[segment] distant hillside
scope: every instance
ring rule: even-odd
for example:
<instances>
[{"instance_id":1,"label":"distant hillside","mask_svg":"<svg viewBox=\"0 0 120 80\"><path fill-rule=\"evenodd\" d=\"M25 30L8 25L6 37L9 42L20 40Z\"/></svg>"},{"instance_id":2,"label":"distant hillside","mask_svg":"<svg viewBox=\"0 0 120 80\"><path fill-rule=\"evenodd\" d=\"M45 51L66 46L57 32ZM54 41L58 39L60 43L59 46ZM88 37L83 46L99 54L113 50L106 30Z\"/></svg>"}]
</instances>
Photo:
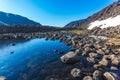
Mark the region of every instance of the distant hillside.
<instances>
[{"instance_id":1,"label":"distant hillside","mask_svg":"<svg viewBox=\"0 0 120 80\"><path fill-rule=\"evenodd\" d=\"M85 19L81 19L83 20L73 21L68 24L64 26L67 28L68 27L77 27L84 23L85 21Z\"/></svg>"},{"instance_id":2,"label":"distant hillside","mask_svg":"<svg viewBox=\"0 0 120 80\"><path fill-rule=\"evenodd\" d=\"M5 25L17 25L21 24L19 25L23 24L22 25L24 24L29 25L27 24L32 25L41 25L41 24L31 20L27 18L22 16L9 13L1 12L0 13L0 24Z\"/></svg>"},{"instance_id":3,"label":"distant hillside","mask_svg":"<svg viewBox=\"0 0 120 80\"><path fill-rule=\"evenodd\" d=\"M105 28L108 27L112 27L120 25L120 0L119 0L115 2L102 10L94 14L86 19L81 20L77 21L69 22L71 23L67 24L68 25L64 27L78 27L91 29L95 27Z\"/></svg>"}]
</instances>

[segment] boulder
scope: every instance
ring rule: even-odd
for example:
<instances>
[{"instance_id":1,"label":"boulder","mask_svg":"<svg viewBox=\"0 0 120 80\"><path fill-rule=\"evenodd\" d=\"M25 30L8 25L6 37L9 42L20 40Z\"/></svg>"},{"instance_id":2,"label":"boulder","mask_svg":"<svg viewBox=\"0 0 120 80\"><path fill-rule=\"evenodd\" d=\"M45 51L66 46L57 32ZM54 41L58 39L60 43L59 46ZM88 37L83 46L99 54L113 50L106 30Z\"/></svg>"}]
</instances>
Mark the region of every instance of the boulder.
<instances>
[{"instance_id":1,"label":"boulder","mask_svg":"<svg viewBox=\"0 0 120 80\"><path fill-rule=\"evenodd\" d=\"M111 62L112 60L112 64L117 65L119 68L120 66L120 57L119 57L115 56L117 57L112 58Z\"/></svg>"},{"instance_id":2,"label":"boulder","mask_svg":"<svg viewBox=\"0 0 120 80\"><path fill-rule=\"evenodd\" d=\"M101 66L98 64L94 64L93 68L94 67L96 69L97 69Z\"/></svg>"},{"instance_id":3,"label":"boulder","mask_svg":"<svg viewBox=\"0 0 120 80\"><path fill-rule=\"evenodd\" d=\"M104 75L104 77L108 80L116 80L114 76L109 72L105 72Z\"/></svg>"},{"instance_id":4,"label":"boulder","mask_svg":"<svg viewBox=\"0 0 120 80\"><path fill-rule=\"evenodd\" d=\"M103 73L101 71L97 70L95 71L94 71L93 75L93 79L96 80L101 80L102 75Z\"/></svg>"},{"instance_id":5,"label":"boulder","mask_svg":"<svg viewBox=\"0 0 120 80\"><path fill-rule=\"evenodd\" d=\"M97 53L101 55L104 55L105 54L103 50L101 49L96 50Z\"/></svg>"},{"instance_id":6,"label":"boulder","mask_svg":"<svg viewBox=\"0 0 120 80\"><path fill-rule=\"evenodd\" d=\"M89 56L93 58L99 57L98 56L98 54L96 53L89 53Z\"/></svg>"},{"instance_id":7,"label":"boulder","mask_svg":"<svg viewBox=\"0 0 120 80\"><path fill-rule=\"evenodd\" d=\"M84 50L86 53L90 53L91 52L91 48L89 47L85 47Z\"/></svg>"},{"instance_id":8,"label":"boulder","mask_svg":"<svg viewBox=\"0 0 120 80\"><path fill-rule=\"evenodd\" d=\"M82 79L85 80L93 80L91 76L86 76Z\"/></svg>"},{"instance_id":9,"label":"boulder","mask_svg":"<svg viewBox=\"0 0 120 80\"><path fill-rule=\"evenodd\" d=\"M60 58L63 63L70 64L75 63L80 61L80 57L76 54L73 52L68 52L68 53L64 55L61 57Z\"/></svg>"},{"instance_id":10,"label":"boulder","mask_svg":"<svg viewBox=\"0 0 120 80\"><path fill-rule=\"evenodd\" d=\"M4 76L0 76L0 80L6 80L8 79Z\"/></svg>"},{"instance_id":11,"label":"boulder","mask_svg":"<svg viewBox=\"0 0 120 80\"><path fill-rule=\"evenodd\" d=\"M113 70L118 70L118 68L114 66L111 66L110 69Z\"/></svg>"},{"instance_id":12,"label":"boulder","mask_svg":"<svg viewBox=\"0 0 120 80\"><path fill-rule=\"evenodd\" d=\"M87 61L93 63L95 63L95 59L90 57L87 57Z\"/></svg>"},{"instance_id":13,"label":"boulder","mask_svg":"<svg viewBox=\"0 0 120 80\"><path fill-rule=\"evenodd\" d=\"M75 52L75 54L80 55L81 54L81 50L77 49Z\"/></svg>"},{"instance_id":14,"label":"boulder","mask_svg":"<svg viewBox=\"0 0 120 80\"><path fill-rule=\"evenodd\" d=\"M75 68L71 70L71 74L74 78L79 77L81 77L81 70L77 68Z\"/></svg>"},{"instance_id":15,"label":"boulder","mask_svg":"<svg viewBox=\"0 0 120 80\"><path fill-rule=\"evenodd\" d=\"M100 66L107 67L109 64L108 60L104 59L102 59L99 63Z\"/></svg>"}]
</instances>

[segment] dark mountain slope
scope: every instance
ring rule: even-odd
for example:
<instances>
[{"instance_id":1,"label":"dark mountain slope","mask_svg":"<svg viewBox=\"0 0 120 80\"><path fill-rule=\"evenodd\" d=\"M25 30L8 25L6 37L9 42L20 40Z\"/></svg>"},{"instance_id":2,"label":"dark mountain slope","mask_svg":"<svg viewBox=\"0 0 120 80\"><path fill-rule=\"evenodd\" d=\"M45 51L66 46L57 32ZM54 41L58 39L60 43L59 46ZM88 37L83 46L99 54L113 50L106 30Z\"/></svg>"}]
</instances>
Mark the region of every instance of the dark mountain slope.
<instances>
[{"instance_id":1,"label":"dark mountain slope","mask_svg":"<svg viewBox=\"0 0 120 80\"><path fill-rule=\"evenodd\" d=\"M36 25L40 25L40 24L27 18L22 16L9 13L1 12L0 13L0 24L9 25L14 25L25 24Z\"/></svg>"}]
</instances>

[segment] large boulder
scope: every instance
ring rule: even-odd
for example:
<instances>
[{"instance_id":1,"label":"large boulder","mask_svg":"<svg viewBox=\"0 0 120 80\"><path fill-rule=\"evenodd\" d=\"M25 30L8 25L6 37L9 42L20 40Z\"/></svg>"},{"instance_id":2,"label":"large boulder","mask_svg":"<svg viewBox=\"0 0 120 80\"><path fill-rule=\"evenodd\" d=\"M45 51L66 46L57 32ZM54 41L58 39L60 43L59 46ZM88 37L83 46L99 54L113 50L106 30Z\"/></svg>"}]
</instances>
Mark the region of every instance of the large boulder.
<instances>
[{"instance_id":1,"label":"large boulder","mask_svg":"<svg viewBox=\"0 0 120 80\"><path fill-rule=\"evenodd\" d=\"M0 80L6 80L8 79L4 76L0 76Z\"/></svg>"},{"instance_id":2,"label":"large boulder","mask_svg":"<svg viewBox=\"0 0 120 80\"><path fill-rule=\"evenodd\" d=\"M116 80L114 76L109 72L105 72L104 75L104 77L108 80Z\"/></svg>"},{"instance_id":3,"label":"large boulder","mask_svg":"<svg viewBox=\"0 0 120 80\"><path fill-rule=\"evenodd\" d=\"M79 55L78 55L71 51L72 52L69 52L61 57L60 58L63 63L70 64L75 63L80 61L80 59Z\"/></svg>"},{"instance_id":4,"label":"large boulder","mask_svg":"<svg viewBox=\"0 0 120 80\"><path fill-rule=\"evenodd\" d=\"M75 68L71 70L71 74L74 78L79 77L81 77L81 70L77 68Z\"/></svg>"},{"instance_id":5,"label":"large boulder","mask_svg":"<svg viewBox=\"0 0 120 80\"><path fill-rule=\"evenodd\" d=\"M96 80L101 80L102 75L103 73L101 71L97 70L95 71L94 71L93 75L93 79Z\"/></svg>"}]
</instances>

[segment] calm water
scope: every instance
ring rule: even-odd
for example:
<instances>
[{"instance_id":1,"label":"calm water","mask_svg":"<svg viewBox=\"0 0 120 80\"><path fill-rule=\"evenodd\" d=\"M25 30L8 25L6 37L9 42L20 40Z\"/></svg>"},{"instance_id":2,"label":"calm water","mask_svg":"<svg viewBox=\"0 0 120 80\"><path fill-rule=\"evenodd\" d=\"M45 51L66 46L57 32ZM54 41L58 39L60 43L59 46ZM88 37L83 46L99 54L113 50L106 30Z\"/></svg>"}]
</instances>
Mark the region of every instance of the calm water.
<instances>
[{"instance_id":1,"label":"calm water","mask_svg":"<svg viewBox=\"0 0 120 80\"><path fill-rule=\"evenodd\" d=\"M59 72L58 70L64 66L60 61L60 56L62 56L62 54L55 53L54 50L56 49L65 52L65 53L69 51L70 49L70 47L65 45L64 43L60 42L57 40L53 41L49 40L47 41L44 39L31 39L33 40L25 41L20 41L16 40L8 41L0 41L0 76L6 76L8 80L43 80L49 75L60 74L57 72ZM13 43L15 43L15 46L12 46Z\"/></svg>"}]
</instances>

